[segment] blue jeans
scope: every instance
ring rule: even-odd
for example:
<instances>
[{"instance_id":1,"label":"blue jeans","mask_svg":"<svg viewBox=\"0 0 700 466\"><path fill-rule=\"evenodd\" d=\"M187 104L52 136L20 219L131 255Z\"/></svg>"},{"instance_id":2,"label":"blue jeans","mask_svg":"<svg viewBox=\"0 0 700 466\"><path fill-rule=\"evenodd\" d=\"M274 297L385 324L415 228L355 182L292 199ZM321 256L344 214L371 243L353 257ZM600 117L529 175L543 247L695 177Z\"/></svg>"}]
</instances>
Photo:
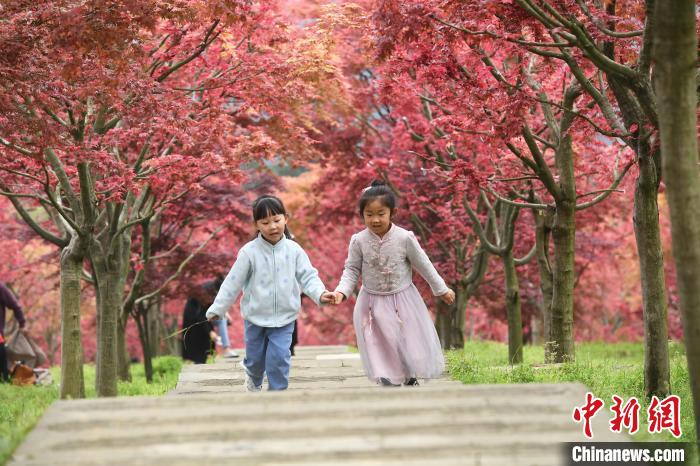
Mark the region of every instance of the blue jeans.
<instances>
[{"instance_id":1,"label":"blue jeans","mask_svg":"<svg viewBox=\"0 0 700 466\"><path fill-rule=\"evenodd\" d=\"M270 390L287 390L291 358L290 347L294 326L294 322L282 327L261 327L244 320L244 332L246 348L246 353L243 365L256 387L260 387L263 381L263 377L266 372Z\"/></svg>"},{"instance_id":2,"label":"blue jeans","mask_svg":"<svg viewBox=\"0 0 700 466\"><path fill-rule=\"evenodd\" d=\"M216 321L217 325L217 332L221 339L223 348L230 348L230 342L228 334L227 325L227 320L224 318Z\"/></svg>"}]
</instances>

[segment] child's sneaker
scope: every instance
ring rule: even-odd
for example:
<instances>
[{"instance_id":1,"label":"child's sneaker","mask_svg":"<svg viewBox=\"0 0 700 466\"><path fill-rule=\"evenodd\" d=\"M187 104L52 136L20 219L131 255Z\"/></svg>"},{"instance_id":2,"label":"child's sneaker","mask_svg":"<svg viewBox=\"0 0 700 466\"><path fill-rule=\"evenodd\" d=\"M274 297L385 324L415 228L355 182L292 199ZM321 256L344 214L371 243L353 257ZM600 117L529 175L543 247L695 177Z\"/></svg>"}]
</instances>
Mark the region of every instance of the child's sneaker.
<instances>
[{"instance_id":1,"label":"child's sneaker","mask_svg":"<svg viewBox=\"0 0 700 466\"><path fill-rule=\"evenodd\" d=\"M222 356L225 358L238 358L239 356L239 354L235 351L231 349L226 349Z\"/></svg>"},{"instance_id":2,"label":"child's sneaker","mask_svg":"<svg viewBox=\"0 0 700 466\"><path fill-rule=\"evenodd\" d=\"M380 376L379 381L382 386L389 387L398 387L401 385L399 384L395 384L393 383L388 379Z\"/></svg>"},{"instance_id":3,"label":"child's sneaker","mask_svg":"<svg viewBox=\"0 0 700 466\"><path fill-rule=\"evenodd\" d=\"M417 379L415 378L408 378L404 383L404 385L409 386L419 386L419 383Z\"/></svg>"},{"instance_id":4,"label":"child's sneaker","mask_svg":"<svg viewBox=\"0 0 700 466\"><path fill-rule=\"evenodd\" d=\"M244 387L246 392L260 392L262 387L260 386L256 386L253 381L253 380L248 374L246 370L245 374L245 378Z\"/></svg>"}]
</instances>

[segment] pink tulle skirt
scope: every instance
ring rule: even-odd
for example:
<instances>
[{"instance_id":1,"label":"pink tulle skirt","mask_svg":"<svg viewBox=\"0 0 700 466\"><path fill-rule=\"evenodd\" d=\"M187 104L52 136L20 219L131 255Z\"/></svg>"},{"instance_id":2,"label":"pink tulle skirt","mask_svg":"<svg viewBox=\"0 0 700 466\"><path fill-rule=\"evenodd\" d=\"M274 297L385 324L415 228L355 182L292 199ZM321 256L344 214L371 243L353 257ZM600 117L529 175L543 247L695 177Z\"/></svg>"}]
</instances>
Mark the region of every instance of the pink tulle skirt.
<instances>
[{"instance_id":1,"label":"pink tulle skirt","mask_svg":"<svg viewBox=\"0 0 700 466\"><path fill-rule=\"evenodd\" d=\"M393 384L400 384L411 378L427 379L439 377L443 372L445 364L437 332L424 302L415 286L412 284L407 288L394 294L386 295L371 294L363 288L360 292L355 305L353 317L358 346L365 372L370 380L377 381L381 378L389 379Z\"/></svg>"}]
</instances>

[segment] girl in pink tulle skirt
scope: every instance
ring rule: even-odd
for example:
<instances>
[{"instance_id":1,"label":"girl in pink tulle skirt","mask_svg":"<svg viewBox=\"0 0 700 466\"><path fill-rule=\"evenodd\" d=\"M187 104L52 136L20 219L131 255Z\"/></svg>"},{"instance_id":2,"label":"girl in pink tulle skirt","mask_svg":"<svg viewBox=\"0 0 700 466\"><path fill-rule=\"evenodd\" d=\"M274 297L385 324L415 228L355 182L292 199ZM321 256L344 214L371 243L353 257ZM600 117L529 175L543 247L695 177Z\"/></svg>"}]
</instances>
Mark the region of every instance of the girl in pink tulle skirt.
<instances>
[{"instance_id":1,"label":"girl in pink tulle skirt","mask_svg":"<svg viewBox=\"0 0 700 466\"><path fill-rule=\"evenodd\" d=\"M377 180L364 190L359 203L359 209L367 228L352 236L342 278L335 291L337 304L351 295L361 276L362 286L355 305L353 318L358 347L366 374L372 380L385 385L418 385L417 380L439 377L444 369L444 360L439 340L434 325L423 300L412 282L412 267L429 283L433 294L449 304L454 302L455 294L446 285L419 244L413 233L395 225L391 221L396 204L395 195L383 181Z\"/></svg>"}]
</instances>

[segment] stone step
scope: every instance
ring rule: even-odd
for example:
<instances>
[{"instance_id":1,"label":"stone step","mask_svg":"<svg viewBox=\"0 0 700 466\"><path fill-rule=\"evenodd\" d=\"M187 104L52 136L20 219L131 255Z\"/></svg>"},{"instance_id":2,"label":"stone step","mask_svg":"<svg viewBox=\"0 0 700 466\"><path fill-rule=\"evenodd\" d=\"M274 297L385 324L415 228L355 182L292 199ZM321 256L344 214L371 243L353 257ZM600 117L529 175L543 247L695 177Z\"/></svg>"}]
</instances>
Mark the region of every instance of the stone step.
<instances>
[{"instance_id":1,"label":"stone step","mask_svg":"<svg viewBox=\"0 0 700 466\"><path fill-rule=\"evenodd\" d=\"M560 442L583 441L582 426L572 421L572 409L585 401L586 388L580 384L465 385L444 377L423 382L417 387L381 387L368 380L359 365L359 355L341 347L297 347L299 356L293 358L289 391L244 393L242 361L218 358L214 364L184 366L176 389L167 396L58 401L53 404L14 455L10 465L92 466L97 465L162 466L197 465L206 463L260 466L281 465L480 465L548 466L566 463ZM628 441L627 436L609 433L607 413L600 413L592 421L596 441Z\"/></svg>"}]
</instances>

